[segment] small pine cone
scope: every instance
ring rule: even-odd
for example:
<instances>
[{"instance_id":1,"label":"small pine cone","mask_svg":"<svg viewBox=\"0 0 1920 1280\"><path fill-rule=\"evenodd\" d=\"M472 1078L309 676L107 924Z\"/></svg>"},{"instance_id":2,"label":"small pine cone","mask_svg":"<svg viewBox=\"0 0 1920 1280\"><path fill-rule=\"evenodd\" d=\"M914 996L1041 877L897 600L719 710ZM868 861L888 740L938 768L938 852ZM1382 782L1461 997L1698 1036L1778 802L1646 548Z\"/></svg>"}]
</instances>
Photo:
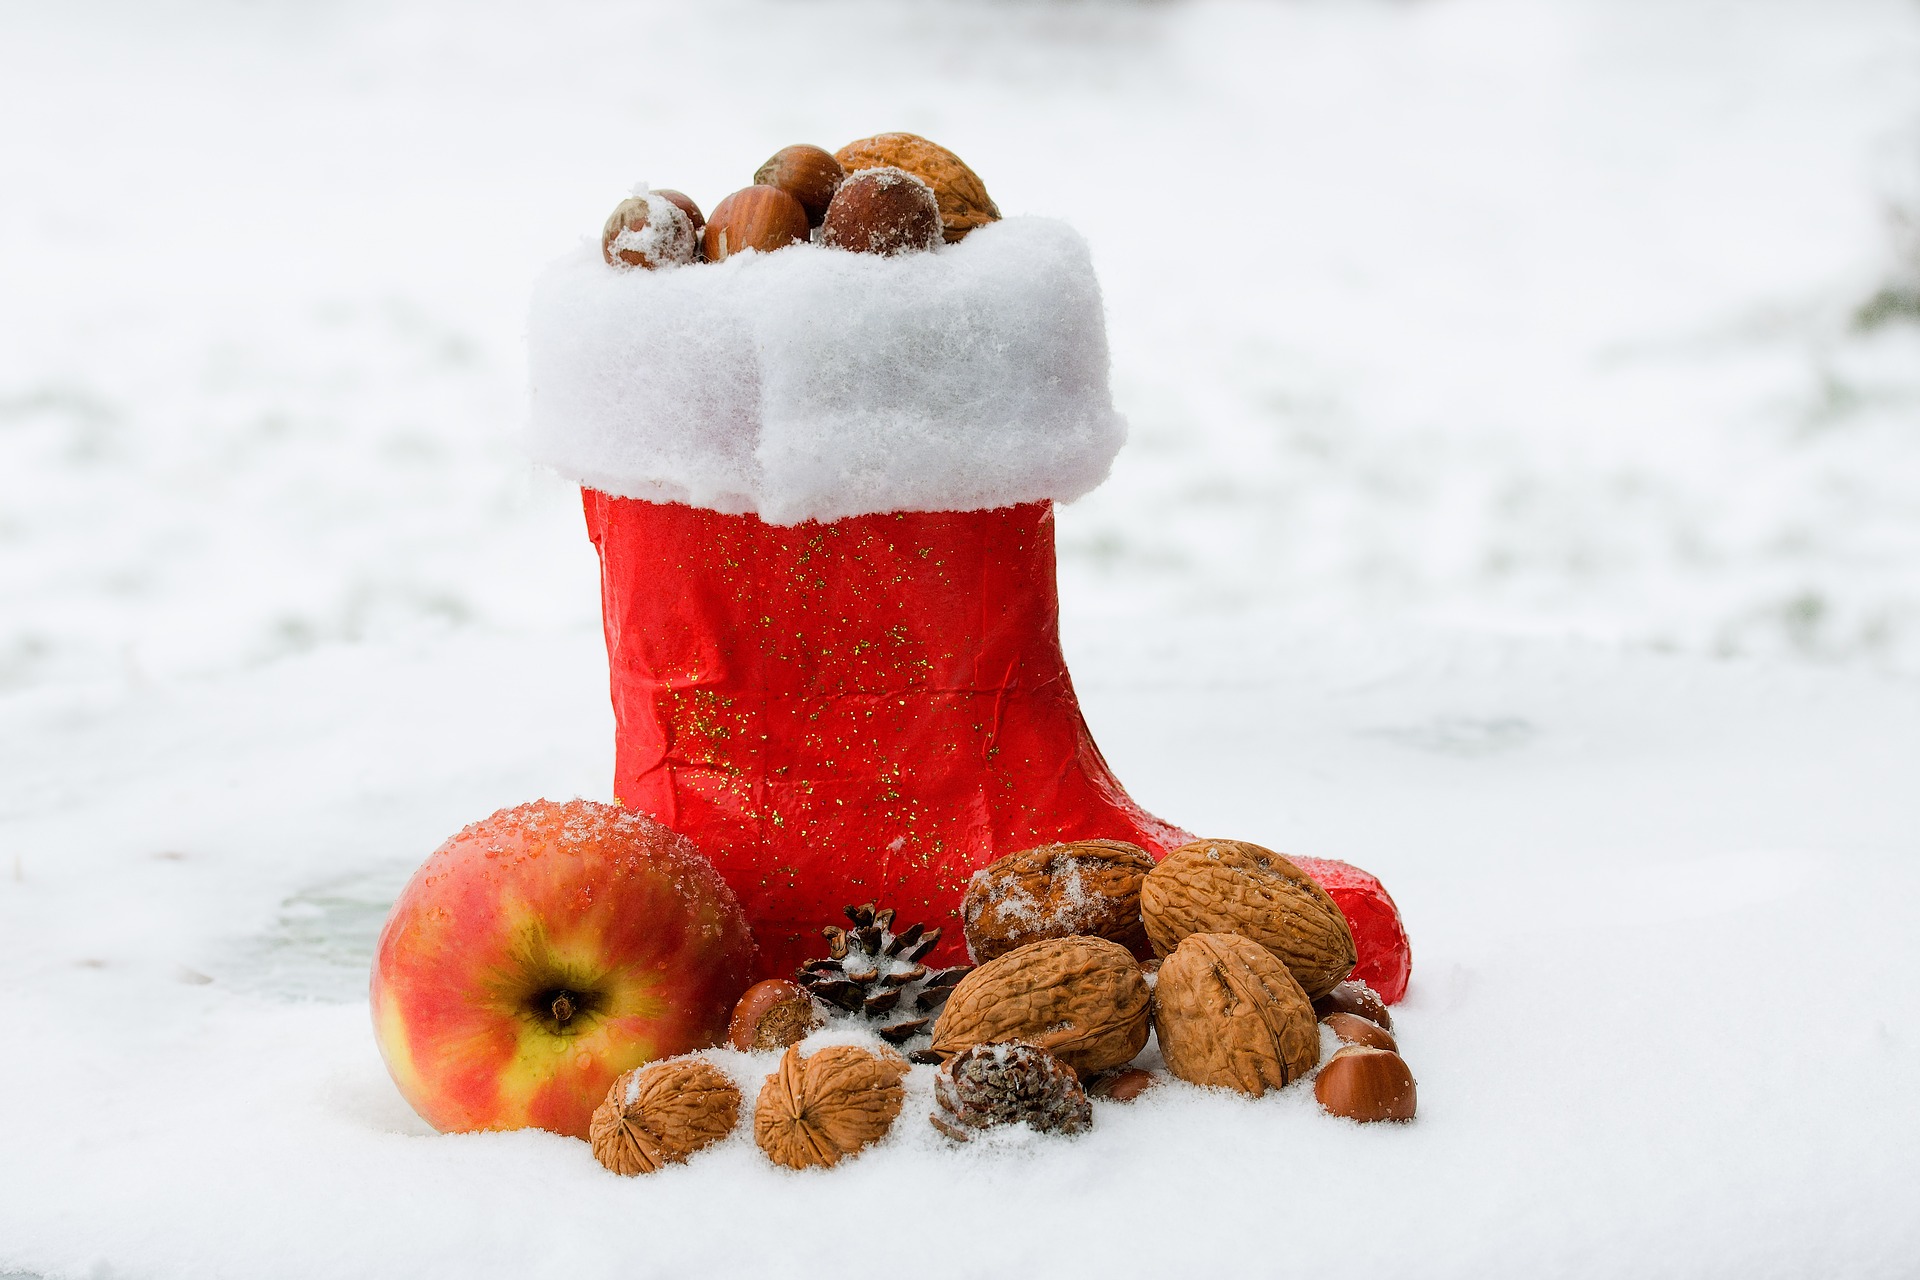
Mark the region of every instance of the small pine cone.
<instances>
[{"instance_id":1,"label":"small pine cone","mask_svg":"<svg viewBox=\"0 0 1920 1280\"><path fill-rule=\"evenodd\" d=\"M1079 1133L1091 1125L1092 1108L1075 1071L1054 1055L1029 1043L975 1044L944 1062L935 1080L936 1110L930 1118L934 1127L957 1141L968 1141L971 1130L1024 1121L1039 1132Z\"/></svg>"},{"instance_id":2,"label":"small pine cone","mask_svg":"<svg viewBox=\"0 0 1920 1280\"><path fill-rule=\"evenodd\" d=\"M827 940L829 956L807 962L796 974L799 985L824 1006L860 1014L881 1024L877 1033L891 1045L902 1046L930 1034L929 1024L971 968L967 966L931 970L919 962L938 944L943 930L915 923L894 934L895 910L870 903L845 907L844 913L852 928L829 926L822 931Z\"/></svg>"},{"instance_id":3,"label":"small pine cone","mask_svg":"<svg viewBox=\"0 0 1920 1280\"><path fill-rule=\"evenodd\" d=\"M618 1076L590 1122L590 1142L595 1156L609 1171L628 1176L653 1172L670 1163L677 1163L726 1136L738 1122L741 1096L736 1086L710 1062L690 1056L657 1061Z\"/></svg>"}]
</instances>

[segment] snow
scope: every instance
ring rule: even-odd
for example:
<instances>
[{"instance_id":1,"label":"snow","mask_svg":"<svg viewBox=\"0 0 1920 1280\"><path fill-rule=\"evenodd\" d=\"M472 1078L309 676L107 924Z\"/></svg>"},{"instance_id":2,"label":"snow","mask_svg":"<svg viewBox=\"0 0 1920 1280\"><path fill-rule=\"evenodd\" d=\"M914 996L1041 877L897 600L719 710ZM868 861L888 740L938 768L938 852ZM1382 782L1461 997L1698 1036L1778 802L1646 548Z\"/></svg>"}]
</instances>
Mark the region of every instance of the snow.
<instances>
[{"instance_id":1,"label":"snow","mask_svg":"<svg viewBox=\"0 0 1920 1280\"><path fill-rule=\"evenodd\" d=\"M860 1254L847 1206L913 1206L931 1275L1901 1276L1920 1253L1917 1049L1920 705L1920 326L1855 324L1865 303L1912 289L1920 17L1902 0L1074 5L881 4L245 6L182 1L13 8L0 17L0 107L16 122L0 177L0 1097L0 1275L176 1277L814 1275ZM737 1141L642 1181L607 1176L583 1145L542 1134L428 1135L386 1080L365 1014L365 968L387 904L426 853L469 820L537 796L608 795L611 748L593 557L570 489L524 462L526 299L556 246L593 233L639 172L712 204L778 145L906 127L954 146L1008 211L1061 219L1085 235L1106 297L1115 405L1132 426L1108 483L1060 513L1064 643L1096 738L1138 799L1170 820L1379 873L1410 920L1416 969L1394 1027L1419 1082L1419 1121L1369 1129L1322 1117L1301 1088L1255 1103L1168 1086L1096 1112L1077 1140L998 1130L956 1150L911 1107L889 1142L830 1175L785 1175Z\"/></svg>"},{"instance_id":2,"label":"snow","mask_svg":"<svg viewBox=\"0 0 1920 1280\"><path fill-rule=\"evenodd\" d=\"M603 788L609 726L591 642L467 637L418 648L335 648L185 689L152 688L109 707L12 701L1 738L10 797L4 996L20 1050L0 1056L0 1143L7 1150L0 1258L40 1274L288 1275L802 1274L846 1257L845 1206L924 1196L965 1231L925 1266L937 1274L1117 1274L1295 1265L1397 1275L1897 1275L1914 1254L1920 1118L1912 1102L1920 943L1911 929L1920 802L1905 783L1920 747L1920 689L1871 673L1726 663L1562 641L1290 630L1270 620L1261 635L1182 645L1182 662L1083 637L1072 654L1095 730L1117 770L1158 811L1287 848L1346 856L1386 877L1415 929L1416 978L1394 1028L1420 1083L1421 1118L1407 1129L1365 1130L1320 1116L1303 1088L1255 1104L1168 1085L1127 1106L1101 1102L1085 1138L950 1151L911 1105L888 1143L827 1178L782 1175L739 1142L639 1183L604 1175L582 1144L534 1133L444 1138L427 1133L388 1084L366 1021L363 966L386 901L435 841L498 798ZM1428 728L1464 720L1525 722L1528 733L1500 750L1459 752ZM622 1229L562 1235L528 1226L544 1211Z\"/></svg>"},{"instance_id":3,"label":"snow","mask_svg":"<svg viewBox=\"0 0 1920 1280\"><path fill-rule=\"evenodd\" d=\"M1126 431L1111 402L1100 294L1085 241L1055 219L1009 218L938 250L887 257L806 244L671 270L637 271L607 267L597 246L582 245L548 269L535 289L530 324L531 454L569 479L620 495L756 514L780 525L896 510L968 510L1082 496L1105 478Z\"/></svg>"}]
</instances>

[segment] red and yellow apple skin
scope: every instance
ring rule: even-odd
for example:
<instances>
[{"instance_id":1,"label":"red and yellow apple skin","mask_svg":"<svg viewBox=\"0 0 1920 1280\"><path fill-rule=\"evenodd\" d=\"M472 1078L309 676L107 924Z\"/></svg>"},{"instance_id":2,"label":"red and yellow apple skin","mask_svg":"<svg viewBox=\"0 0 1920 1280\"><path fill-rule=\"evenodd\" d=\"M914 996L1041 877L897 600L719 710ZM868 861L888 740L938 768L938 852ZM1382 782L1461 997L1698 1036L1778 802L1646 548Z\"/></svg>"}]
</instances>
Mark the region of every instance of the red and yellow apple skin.
<instances>
[{"instance_id":1,"label":"red and yellow apple skin","mask_svg":"<svg viewBox=\"0 0 1920 1280\"><path fill-rule=\"evenodd\" d=\"M652 1060L716 1045L724 1039L733 1006L748 982L753 940L734 894L692 842L645 817L612 805L576 800L564 803L541 801L503 810L455 835L430 856L396 901L378 943L370 994L376 1039L391 1075L408 1103L439 1131L538 1128L585 1138L591 1114L620 1073Z\"/></svg>"}]
</instances>

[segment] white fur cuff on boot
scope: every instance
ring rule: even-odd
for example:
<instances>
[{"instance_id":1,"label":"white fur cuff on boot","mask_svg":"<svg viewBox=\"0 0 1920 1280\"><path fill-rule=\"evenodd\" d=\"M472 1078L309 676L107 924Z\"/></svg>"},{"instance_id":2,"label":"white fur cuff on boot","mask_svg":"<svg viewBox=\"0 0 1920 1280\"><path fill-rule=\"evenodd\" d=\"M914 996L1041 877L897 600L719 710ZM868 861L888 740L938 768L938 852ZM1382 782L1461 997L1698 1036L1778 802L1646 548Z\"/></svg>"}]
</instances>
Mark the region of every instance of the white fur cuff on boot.
<instances>
[{"instance_id":1,"label":"white fur cuff on boot","mask_svg":"<svg viewBox=\"0 0 1920 1280\"><path fill-rule=\"evenodd\" d=\"M1102 303L1086 243L1071 227L1050 219L1013 217L935 251L887 258L809 245L660 270L610 268L590 243L550 266L535 291L530 320L531 454L572 480L608 493L758 515L779 525L898 510L967 510L1079 497L1103 481L1126 432L1111 403Z\"/></svg>"}]
</instances>

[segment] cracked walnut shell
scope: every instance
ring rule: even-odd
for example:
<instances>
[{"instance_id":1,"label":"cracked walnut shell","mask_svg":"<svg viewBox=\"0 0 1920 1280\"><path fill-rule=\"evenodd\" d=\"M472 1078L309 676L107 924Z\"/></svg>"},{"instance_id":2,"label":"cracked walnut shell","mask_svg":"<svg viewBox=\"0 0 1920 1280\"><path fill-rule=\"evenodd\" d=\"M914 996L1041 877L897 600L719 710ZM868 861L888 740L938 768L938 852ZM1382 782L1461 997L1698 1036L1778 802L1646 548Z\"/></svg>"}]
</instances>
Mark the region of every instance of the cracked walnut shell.
<instances>
[{"instance_id":1,"label":"cracked walnut shell","mask_svg":"<svg viewBox=\"0 0 1920 1280\"><path fill-rule=\"evenodd\" d=\"M1319 1062L1320 1036L1309 999L1286 968L1266 947L1234 934L1198 933L1187 936L1163 963L1156 988L1154 1019L1162 1054L1172 1074L1193 1084L1230 1088L1257 1097L1269 1089L1279 1089L1311 1070Z\"/></svg>"},{"instance_id":2,"label":"cracked walnut shell","mask_svg":"<svg viewBox=\"0 0 1920 1280\"><path fill-rule=\"evenodd\" d=\"M1137 961L1122 945L1100 938L1078 936L1033 942L977 968L958 984L936 1023L931 1049L944 1060L976 1044L1025 1041L1055 1054L1083 1077L1130 1062L1144 1047L1150 1030L1150 991Z\"/></svg>"},{"instance_id":3,"label":"cracked walnut shell","mask_svg":"<svg viewBox=\"0 0 1920 1280\"><path fill-rule=\"evenodd\" d=\"M1154 861L1141 847L1121 841L1097 839L1043 846L1002 857L974 874L967 886L961 911L968 947L977 964L992 960L1034 940L1080 935L1100 937L1127 947L1136 957L1151 954L1140 916L1140 888Z\"/></svg>"},{"instance_id":4,"label":"cracked walnut shell","mask_svg":"<svg viewBox=\"0 0 1920 1280\"><path fill-rule=\"evenodd\" d=\"M1312 1000L1326 995L1351 972L1358 956L1346 918L1326 891L1283 855L1245 841L1198 840L1173 851L1147 875L1140 891L1144 926L1155 953L1163 957L1194 933L1234 933L1267 947L1287 968Z\"/></svg>"},{"instance_id":5,"label":"cracked walnut shell","mask_svg":"<svg viewBox=\"0 0 1920 1280\"><path fill-rule=\"evenodd\" d=\"M875 1051L848 1044L823 1048L803 1059L797 1046L788 1047L777 1070L766 1078L757 1100L754 1120L755 1142L774 1163L793 1169L831 1166L885 1136L905 1102L902 1081L909 1068L905 1059L890 1051Z\"/></svg>"},{"instance_id":6,"label":"cracked walnut shell","mask_svg":"<svg viewBox=\"0 0 1920 1280\"><path fill-rule=\"evenodd\" d=\"M887 167L899 168L927 183L937 198L946 243L956 243L971 231L1002 216L979 177L951 151L915 134L897 132L881 134L845 145L834 156L849 176L860 170Z\"/></svg>"},{"instance_id":7,"label":"cracked walnut shell","mask_svg":"<svg viewBox=\"0 0 1920 1280\"><path fill-rule=\"evenodd\" d=\"M669 1163L677 1163L726 1136L737 1124L742 1095L729 1078L710 1062L691 1056L656 1061L618 1076L590 1121L589 1138L596 1159L609 1170L627 1176L653 1172Z\"/></svg>"}]
</instances>

